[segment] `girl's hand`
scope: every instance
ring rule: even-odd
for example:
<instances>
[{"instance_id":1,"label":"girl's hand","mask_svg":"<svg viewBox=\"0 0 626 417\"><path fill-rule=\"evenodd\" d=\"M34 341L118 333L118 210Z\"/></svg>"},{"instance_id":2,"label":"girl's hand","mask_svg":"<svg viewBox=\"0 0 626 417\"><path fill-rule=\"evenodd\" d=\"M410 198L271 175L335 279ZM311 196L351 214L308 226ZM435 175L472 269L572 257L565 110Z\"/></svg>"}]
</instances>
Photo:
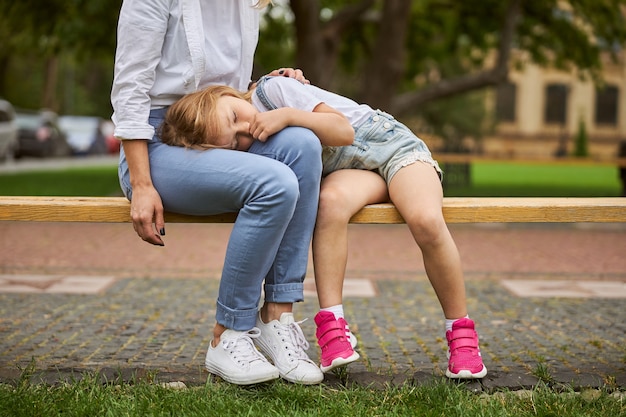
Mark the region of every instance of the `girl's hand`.
<instances>
[{"instance_id":1,"label":"girl's hand","mask_svg":"<svg viewBox=\"0 0 626 417\"><path fill-rule=\"evenodd\" d=\"M269 111L256 113L253 120L250 124L250 129L249 131L252 137L262 142L264 142L272 135L289 126L289 113L294 109L288 108L281 108Z\"/></svg>"},{"instance_id":2,"label":"girl's hand","mask_svg":"<svg viewBox=\"0 0 626 417\"><path fill-rule=\"evenodd\" d=\"M313 111L305 111L289 107L285 107L265 112L257 113L250 125L249 132L254 139L264 142L268 139L268 137L289 126L298 126L310 129L317 135L323 145L332 146L346 146L353 143L355 133L353 128L347 118L342 114L333 108L323 103L319 103Z\"/></svg>"}]
</instances>

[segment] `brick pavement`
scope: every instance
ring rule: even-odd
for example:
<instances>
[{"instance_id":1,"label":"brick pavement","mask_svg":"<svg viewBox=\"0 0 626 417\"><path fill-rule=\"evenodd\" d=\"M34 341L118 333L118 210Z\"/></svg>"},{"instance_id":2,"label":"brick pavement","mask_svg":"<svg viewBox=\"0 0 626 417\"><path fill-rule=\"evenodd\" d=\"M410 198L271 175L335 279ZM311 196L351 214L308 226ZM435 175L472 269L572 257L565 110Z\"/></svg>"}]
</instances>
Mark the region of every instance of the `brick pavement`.
<instances>
[{"instance_id":1,"label":"brick pavement","mask_svg":"<svg viewBox=\"0 0 626 417\"><path fill-rule=\"evenodd\" d=\"M216 291L229 225L167 225L166 248L152 247L138 240L129 225L0 223L0 275L18 277L35 274L49 277L114 277L110 285L97 294L0 293L0 382L14 379L32 363L38 377L50 383L87 370L124 378L157 370L160 380L180 380L201 385L208 377L202 366L212 324ZM519 297L501 284L503 280L561 281L611 283L622 289L626 283L626 229L621 225L572 226L554 225L496 225L484 226L456 225L451 228L465 264L470 313L479 326L483 354L490 373L475 389L531 387L537 380L536 375L545 370L556 382L578 386L626 386L626 316L623 299L582 293L572 297ZM348 378L360 384L430 380L445 370L445 341L440 308L424 273L419 253L404 226L353 226L351 231L351 254L348 278L366 278L376 291L375 297L348 297L345 303L347 316L360 341L361 360L349 367ZM304 303L297 305L297 318L312 318L316 311L316 299L309 293ZM311 345L311 357L317 358L312 319L302 325ZM311 288L312 272L305 282Z\"/></svg>"}]
</instances>

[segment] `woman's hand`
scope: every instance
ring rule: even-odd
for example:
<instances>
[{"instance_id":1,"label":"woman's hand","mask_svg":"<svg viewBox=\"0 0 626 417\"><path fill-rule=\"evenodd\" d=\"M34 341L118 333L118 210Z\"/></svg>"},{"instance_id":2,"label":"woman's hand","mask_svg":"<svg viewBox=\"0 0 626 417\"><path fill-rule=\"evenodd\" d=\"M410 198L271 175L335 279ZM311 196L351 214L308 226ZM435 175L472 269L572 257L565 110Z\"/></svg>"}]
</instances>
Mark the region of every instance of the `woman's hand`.
<instances>
[{"instance_id":1,"label":"woman's hand","mask_svg":"<svg viewBox=\"0 0 626 417\"><path fill-rule=\"evenodd\" d=\"M160 238L165 234L164 223L164 211L161 199L158 193L154 187L147 187L143 188L133 189L130 214L132 219L134 229L141 239L154 245L164 246L164 241Z\"/></svg>"},{"instance_id":2,"label":"woman's hand","mask_svg":"<svg viewBox=\"0 0 626 417\"><path fill-rule=\"evenodd\" d=\"M143 240L154 245L164 246L164 241L160 238L165 234L164 215L164 211L162 201L151 180L150 166L147 147L147 140L123 140L122 144L126 157L130 173L130 178L132 190L131 209L130 213L135 231Z\"/></svg>"},{"instance_id":3,"label":"woman's hand","mask_svg":"<svg viewBox=\"0 0 626 417\"><path fill-rule=\"evenodd\" d=\"M303 71L299 69L287 68L280 68L269 73L268 75L273 76L282 76L286 77L293 78L304 84L310 84L310 81L304 77Z\"/></svg>"},{"instance_id":4,"label":"woman's hand","mask_svg":"<svg viewBox=\"0 0 626 417\"><path fill-rule=\"evenodd\" d=\"M266 75L273 76L282 76L291 78L295 79L303 84L310 84L310 81L304 77L302 70L298 69L288 68L281 68L273 71ZM251 81L248 86L248 91L256 87L257 81Z\"/></svg>"}]
</instances>

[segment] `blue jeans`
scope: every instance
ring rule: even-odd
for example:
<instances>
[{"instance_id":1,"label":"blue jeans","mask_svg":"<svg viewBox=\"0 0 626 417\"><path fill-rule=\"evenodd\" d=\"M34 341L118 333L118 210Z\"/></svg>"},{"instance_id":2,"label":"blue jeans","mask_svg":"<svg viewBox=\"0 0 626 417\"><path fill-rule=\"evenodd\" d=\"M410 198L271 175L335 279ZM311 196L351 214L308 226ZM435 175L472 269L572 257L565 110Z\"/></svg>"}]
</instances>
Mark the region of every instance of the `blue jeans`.
<instances>
[{"instance_id":1,"label":"blue jeans","mask_svg":"<svg viewBox=\"0 0 626 417\"><path fill-rule=\"evenodd\" d=\"M322 165L320 141L309 129L290 127L276 134L265 143L255 141L248 152L217 149L200 151L164 145L155 137L148 144L152 180L161 197L165 210L184 214L203 215L231 212L239 212L229 239L218 293L216 319L219 324L231 329L245 331L255 326L263 282L266 302L291 303L303 301L303 282L307 269L309 248L317 212ZM128 199L132 198L128 168L123 150L120 155L119 174L122 189ZM152 110L150 122L155 128L160 124L165 110Z\"/></svg>"}]
</instances>

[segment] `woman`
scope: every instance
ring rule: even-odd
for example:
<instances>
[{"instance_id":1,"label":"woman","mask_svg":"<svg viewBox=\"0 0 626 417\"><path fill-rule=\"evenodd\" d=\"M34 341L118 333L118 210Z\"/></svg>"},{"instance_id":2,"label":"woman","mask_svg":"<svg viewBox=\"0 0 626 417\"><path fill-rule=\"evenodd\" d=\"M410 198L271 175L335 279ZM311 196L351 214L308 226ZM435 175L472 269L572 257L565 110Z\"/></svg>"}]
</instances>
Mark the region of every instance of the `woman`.
<instances>
[{"instance_id":1,"label":"woman","mask_svg":"<svg viewBox=\"0 0 626 417\"><path fill-rule=\"evenodd\" d=\"M112 101L115 136L122 140L119 168L120 185L130 202L134 230L143 240L154 245L164 245L165 226L163 210L194 215L206 215L227 212L239 212L229 240L218 295L213 339L207 351L205 366L211 372L234 384L252 384L282 377L289 381L310 384L322 382L324 376L304 351L309 347L292 313L293 303L303 301L303 281L307 266L308 250L317 211L321 170L319 140L308 129L292 128L279 132L265 143L257 142L248 153L219 150L208 152L191 151L163 144L155 133L170 105L184 95L218 83L244 90L249 85L258 34L260 11L270 1L234 0L161 0L157 1L125 0L120 11ZM282 75L303 78L300 71L283 69ZM264 281L265 301L258 311ZM272 364L255 348L260 347Z\"/></svg>"}]
</instances>

